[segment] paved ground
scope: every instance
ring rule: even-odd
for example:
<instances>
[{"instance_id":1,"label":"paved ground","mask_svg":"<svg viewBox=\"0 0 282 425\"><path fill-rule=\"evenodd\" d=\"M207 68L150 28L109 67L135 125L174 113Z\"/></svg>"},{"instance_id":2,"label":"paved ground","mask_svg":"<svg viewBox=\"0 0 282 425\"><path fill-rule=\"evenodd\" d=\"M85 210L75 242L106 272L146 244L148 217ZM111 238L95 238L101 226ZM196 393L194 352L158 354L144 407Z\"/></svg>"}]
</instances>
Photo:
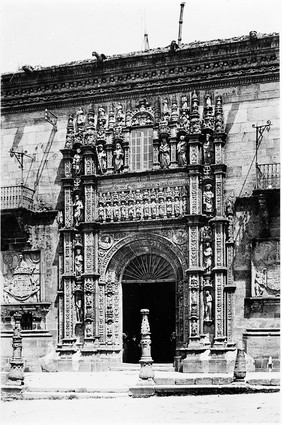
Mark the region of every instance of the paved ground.
<instances>
[{"instance_id":1,"label":"paved ground","mask_svg":"<svg viewBox=\"0 0 282 425\"><path fill-rule=\"evenodd\" d=\"M30 425L37 424L41 425L74 424L78 425L133 424L149 425L154 424L188 424L211 423L225 424L232 423L259 423L270 424L279 423L279 407L280 398L278 393L258 393L260 394L227 395L154 397L143 399L133 399L129 397L123 397L108 399L56 400L39 400L23 401L1 402L1 425Z\"/></svg>"}]
</instances>

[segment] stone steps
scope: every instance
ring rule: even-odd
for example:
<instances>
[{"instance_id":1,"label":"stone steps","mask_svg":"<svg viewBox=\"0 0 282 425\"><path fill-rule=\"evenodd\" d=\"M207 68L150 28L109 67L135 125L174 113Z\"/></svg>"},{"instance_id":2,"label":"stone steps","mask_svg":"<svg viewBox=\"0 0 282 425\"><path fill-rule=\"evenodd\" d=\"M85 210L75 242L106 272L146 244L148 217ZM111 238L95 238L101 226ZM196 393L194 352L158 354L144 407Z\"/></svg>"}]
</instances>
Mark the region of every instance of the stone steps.
<instances>
[{"instance_id":1,"label":"stone steps","mask_svg":"<svg viewBox=\"0 0 282 425\"><path fill-rule=\"evenodd\" d=\"M112 371L134 371L139 372L140 370L140 364L127 363L123 363L117 366L113 366L109 369ZM172 363L153 363L153 371L170 372L174 372L175 370Z\"/></svg>"}]
</instances>

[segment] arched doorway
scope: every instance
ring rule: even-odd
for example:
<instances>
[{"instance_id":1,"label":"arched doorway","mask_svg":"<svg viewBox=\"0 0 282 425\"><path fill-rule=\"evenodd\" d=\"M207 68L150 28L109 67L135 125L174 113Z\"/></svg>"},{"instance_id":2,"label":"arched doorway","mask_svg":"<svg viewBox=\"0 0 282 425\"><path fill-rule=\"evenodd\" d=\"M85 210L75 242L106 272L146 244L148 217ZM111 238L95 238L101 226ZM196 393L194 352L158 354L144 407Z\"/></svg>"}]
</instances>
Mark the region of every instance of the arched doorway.
<instances>
[{"instance_id":1,"label":"arched doorway","mask_svg":"<svg viewBox=\"0 0 282 425\"><path fill-rule=\"evenodd\" d=\"M154 362L159 363L168 363L173 361L175 346L175 339L171 337L175 329L175 319L176 315L175 306L175 295L176 277L173 269L168 260L158 254L154 254L151 252L135 256L128 264L124 270L122 278L123 320L124 350L123 361L129 363L137 363L140 358L140 344L139 346L141 317L140 310L145 307L150 310L149 318L151 333L152 344L151 349Z\"/></svg>"}]
</instances>

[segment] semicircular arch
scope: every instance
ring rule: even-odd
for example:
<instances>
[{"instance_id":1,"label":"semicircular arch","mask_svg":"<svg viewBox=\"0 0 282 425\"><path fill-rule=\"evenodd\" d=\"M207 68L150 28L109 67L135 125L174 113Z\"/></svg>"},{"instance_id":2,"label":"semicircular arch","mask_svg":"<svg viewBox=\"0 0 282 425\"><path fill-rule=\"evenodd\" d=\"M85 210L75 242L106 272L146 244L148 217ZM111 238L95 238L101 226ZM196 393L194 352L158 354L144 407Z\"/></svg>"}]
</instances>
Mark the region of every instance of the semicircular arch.
<instances>
[{"instance_id":1,"label":"semicircular arch","mask_svg":"<svg viewBox=\"0 0 282 425\"><path fill-rule=\"evenodd\" d=\"M127 265L135 258L145 254L149 254L161 257L170 264L174 273L175 277L178 281L183 279L186 266L186 262L183 253L177 246L167 239L159 235L153 234L134 234L122 239L113 246L109 251L107 255L108 259L105 268L105 272L115 272L115 276L117 280L120 280Z\"/></svg>"}]
</instances>

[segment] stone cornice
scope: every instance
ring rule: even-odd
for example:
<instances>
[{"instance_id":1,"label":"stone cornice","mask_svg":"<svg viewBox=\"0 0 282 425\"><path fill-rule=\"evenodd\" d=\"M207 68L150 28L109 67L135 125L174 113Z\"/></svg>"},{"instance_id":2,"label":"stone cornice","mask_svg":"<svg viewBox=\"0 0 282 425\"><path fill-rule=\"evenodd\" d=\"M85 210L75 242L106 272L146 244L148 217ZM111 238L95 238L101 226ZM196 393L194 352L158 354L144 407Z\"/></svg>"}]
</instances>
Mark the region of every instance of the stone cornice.
<instances>
[{"instance_id":1,"label":"stone cornice","mask_svg":"<svg viewBox=\"0 0 282 425\"><path fill-rule=\"evenodd\" d=\"M251 39L247 37L242 37L235 39L204 43L193 43L178 50L175 54L171 54L167 48L133 54L112 57L107 60L99 67L91 60L49 68L36 69L29 75L22 71L14 74L2 74L2 113L14 112L39 108L58 108L68 105L86 103L91 101L95 103L106 102L116 99L129 99L164 93L187 91L194 89L210 89L240 84L247 84L262 81L279 81L279 39L278 34L270 34Z\"/></svg>"}]
</instances>

